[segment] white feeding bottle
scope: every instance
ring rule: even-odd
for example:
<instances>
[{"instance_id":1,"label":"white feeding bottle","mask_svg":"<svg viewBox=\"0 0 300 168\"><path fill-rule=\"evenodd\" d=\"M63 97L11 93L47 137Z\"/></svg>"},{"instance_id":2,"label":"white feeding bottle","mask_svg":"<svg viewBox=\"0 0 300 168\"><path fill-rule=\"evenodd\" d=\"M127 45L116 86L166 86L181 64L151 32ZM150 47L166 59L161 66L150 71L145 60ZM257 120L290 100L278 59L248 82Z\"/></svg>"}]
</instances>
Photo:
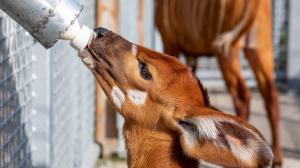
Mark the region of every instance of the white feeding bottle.
<instances>
[{"instance_id":1,"label":"white feeding bottle","mask_svg":"<svg viewBox=\"0 0 300 168\"><path fill-rule=\"evenodd\" d=\"M65 40L69 40L72 47L79 51L84 49L93 37L94 33L92 30L85 26L80 26L80 25L77 19L83 9L83 5L81 4L79 0L0 0L0 8L5 12L23 27L42 44L45 48L49 48L53 46L57 40L61 39Z\"/></svg>"}]
</instances>

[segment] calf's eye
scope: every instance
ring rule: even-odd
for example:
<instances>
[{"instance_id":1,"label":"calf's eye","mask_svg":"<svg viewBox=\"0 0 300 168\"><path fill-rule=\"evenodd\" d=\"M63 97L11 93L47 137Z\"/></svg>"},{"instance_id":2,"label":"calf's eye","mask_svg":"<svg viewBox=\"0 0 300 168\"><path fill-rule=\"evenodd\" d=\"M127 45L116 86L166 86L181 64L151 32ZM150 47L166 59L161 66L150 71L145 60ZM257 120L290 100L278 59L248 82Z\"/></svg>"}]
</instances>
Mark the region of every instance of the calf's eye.
<instances>
[{"instance_id":1,"label":"calf's eye","mask_svg":"<svg viewBox=\"0 0 300 168\"><path fill-rule=\"evenodd\" d=\"M148 64L142 63L144 62L139 61L139 65L140 73L143 79L144 78L146 80L152 80L152 76L147 65Z\"/></svg>"}]
</instances>

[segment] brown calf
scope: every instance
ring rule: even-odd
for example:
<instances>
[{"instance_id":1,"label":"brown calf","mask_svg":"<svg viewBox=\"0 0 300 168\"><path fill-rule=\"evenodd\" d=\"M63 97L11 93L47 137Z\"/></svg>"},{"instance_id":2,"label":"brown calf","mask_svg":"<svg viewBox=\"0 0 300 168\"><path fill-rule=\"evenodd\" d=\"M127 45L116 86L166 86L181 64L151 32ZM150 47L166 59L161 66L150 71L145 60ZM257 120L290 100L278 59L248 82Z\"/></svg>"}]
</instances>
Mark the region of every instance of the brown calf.
<instances>
[{"instance_id":1,"label":"brown calf","mask_svg":"<svg viewBox=\"0 0 300 168\"><path fill-rule=\"evenodd\" d=\"M126 146L128 153L128 167L133 168L198 168L200 160L219 165L230 167L270 167L272 163L273 155L271 150L262 136L256 129L237 117L226 114L216 109L210 104L207 93L201 84L189 69L181 63L175 58L131 43L114 33L102 28L96 29L97 36L88 47L86 50L81 52L80 56L83 62L87 65L94 75L106 94L108 98L115 108L125 119L125 123L123 128Z\"/></svg>"},{"instance_id":2,"label":"brown calf","mask_svg":"<svg viewBox=\"0 0 300 168\"><path fill-rule=\"evenodd\" d=\"M273 149L275 156L274 162L278 165L281 165L282 159L282 155L280 141L280 122L278 98L278 92L275 86L272 53L272 35L271 0L156 0L156 24L162 36L165 52L170 55L177 56L182 53L186 56L188 65L192 67L194 72L196 69L196 58L199 56L216 56L226 84L229 91L232 96L237 115L246 120L248 119L250 113L249 108L251 94L241 74L240 55L240 51L242 48L256 77L259 89L264 99L265 104L272 130Z\"/></svg>"}]
</instances>

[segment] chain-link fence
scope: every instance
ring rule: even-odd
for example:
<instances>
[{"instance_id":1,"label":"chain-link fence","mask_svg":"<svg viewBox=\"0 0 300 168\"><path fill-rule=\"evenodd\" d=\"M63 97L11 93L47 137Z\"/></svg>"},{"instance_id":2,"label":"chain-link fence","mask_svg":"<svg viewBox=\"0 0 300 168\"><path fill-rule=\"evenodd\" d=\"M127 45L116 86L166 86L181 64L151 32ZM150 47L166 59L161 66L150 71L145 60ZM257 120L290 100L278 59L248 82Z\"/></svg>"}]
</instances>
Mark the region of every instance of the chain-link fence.
<instances>
[{"instance_id":1,"label":"chain-link fence","mask_svg":"<svg viewBox=\"0 0 300 168\"><path fill-rule=\"evenodd\" d=\"M31 156L29 146L29 138L31 133L30 124L32 104L32 84L33 80L32 75L32 68L33 60L32 55L28 48L34 44L32 38L28 36L23 29L2 12L0 10L0 168L13 167L29 167L31 164Z\"/></svg>"},{"instance_id":2,"label":"chain-link fence","mask_svg":"<svg viewBox=\"0 0 300 168\"><path fill-rule=\"evenodd\" d=\"M286 82L287 74L287 57L288 51L287 53L288 47L288 15L289 1L285 0L273 0L273 44L274 54L276 69L277 81L280 82Z\"/></svg>"},{"instance_id":3,"label":"chain-link fence","mask_svg":"<svg viewBox=\"0 0 300 168\"><path fill-rule=\"evenodd\" d=\"M85 68L78 57L76 58L78 54L66 43L60 42L62 43L57 44L51 49L50 54L52 68L51 79L52 86L51 91L53 106L53 111L51 114L51 147L51 156L52 160L51 163L53 168L62 167L62 168L73 167L83 167L81 158L90 152L86 150L92 150L90 144L93 140L93 129L94 122L93 118L95 109L95 82L93 77L86 67ZM85 24L91 28L95 27L95 3L89 3L85 5L85 9L81 15L80 19L80 23Z\"/></svg>"},{"instance_id":4,"label":"chain-link fence","mask_svg":"<svg viewBox=\"0 0 300 168\"><path fill-rule=\"evenodd\" d=\"M4 13L0 10L0 168L31 167L45 167L60 168L83 167L92 167L97 158L99 150L94 141L95 83L94 78L88 70L81 62L76 51L71 48L67 42L58 42L54 47L49 50L45 50L40 44L36 43L28 33ZM86 0L84 3L84 9L79 19L81 24L84 24L92 28L95 27L95 0Z\"/></svg>"}]
</instances>

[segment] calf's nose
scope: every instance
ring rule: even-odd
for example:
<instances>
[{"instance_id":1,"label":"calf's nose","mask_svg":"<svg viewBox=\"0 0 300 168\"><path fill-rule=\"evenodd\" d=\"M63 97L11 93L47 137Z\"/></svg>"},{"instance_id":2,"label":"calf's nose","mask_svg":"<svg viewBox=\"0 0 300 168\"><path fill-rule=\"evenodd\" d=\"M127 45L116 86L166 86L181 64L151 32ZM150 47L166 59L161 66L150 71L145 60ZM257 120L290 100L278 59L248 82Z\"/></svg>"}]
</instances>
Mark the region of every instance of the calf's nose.
<instances>
[{"instance_id":1,"label":"calf's nose","mask_svg":"<svg viewBox=\"0 0 300 168\"><path fill-rule=\"evenodd\" d=\"M97 38L100 38L104 36L109 32L111 32L107 29L102 27L97 27L99 28L95 28L94 30L95 34L96 32Z\"/></svg>"}]
</instances>

